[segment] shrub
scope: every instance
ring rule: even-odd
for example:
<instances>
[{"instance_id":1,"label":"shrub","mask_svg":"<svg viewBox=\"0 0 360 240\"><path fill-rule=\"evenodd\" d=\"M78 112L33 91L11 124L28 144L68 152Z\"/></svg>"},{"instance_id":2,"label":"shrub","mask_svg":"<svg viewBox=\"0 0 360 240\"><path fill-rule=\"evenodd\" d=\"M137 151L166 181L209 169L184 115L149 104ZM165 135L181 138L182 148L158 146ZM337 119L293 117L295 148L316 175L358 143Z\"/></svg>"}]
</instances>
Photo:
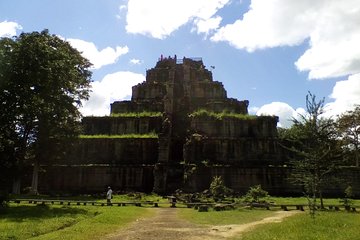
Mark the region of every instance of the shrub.
<instances>
[{"instance_id":1,"label":"shrub","mask_svg":"<svg viewBox=\"0 0 360 240\"><path fill-rule=\"evenodd\" d=\"M264 199L269 197L268 192L262 189L261 186L262 185L255 185L257 186L250 187L249 191L246 193L245 197L245 201L248 202L260 202L260 201L264 202L266 200Z\"/></svg>"},{"instance_id":2,"label":"shrub","mask_svg":"<svg viewBox=\"0 0 360 240\"><path fill-rule=\"evenodd\" d=\"M210 189L209 189L215 201L223 200L225 196L231 192L231 189L227 188L224 183L221 176L215 176L212 181L210 185Z\"/></svg>"},{"instance_id":3,"label":"shrub","mask_svg":"<svg viewBox=\"0 0 360 240\"><path fill-rule=\"evenodd\" d=\"M345 197L341 200L339 201L344 205L345 209L349 211L350 210L350 206L353 202L352 198L353 196L353 191L351 186L349 186L345 189L344 194L345 192Z\"/></svg>"},{"instance_id":4,"label":"shrub","mask_svg":"<svg viewBox=\"0 0 360 240\"><path fill-rule=\"evenodd\" d=\"M3 212L6 207L7 207L8 195L6 191L1 191L0 189L0 213Z\"/></svg>"}]
</instances>

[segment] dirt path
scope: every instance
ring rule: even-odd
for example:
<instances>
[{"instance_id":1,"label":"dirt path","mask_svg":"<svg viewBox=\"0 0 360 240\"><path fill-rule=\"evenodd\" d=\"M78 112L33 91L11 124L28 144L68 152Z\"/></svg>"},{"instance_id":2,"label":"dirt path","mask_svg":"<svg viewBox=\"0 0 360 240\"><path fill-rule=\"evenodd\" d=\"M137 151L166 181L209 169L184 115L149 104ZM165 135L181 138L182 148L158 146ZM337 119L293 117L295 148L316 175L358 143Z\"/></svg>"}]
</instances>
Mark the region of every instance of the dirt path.
<instances>
[{"instance_id":1,"label":"dirt path","mask_svg":"<svg viewBox=\"0 0 360 240\"><path fill-rule=\"evenodd\" d=\"M258 225L267 223L280 222L285 218L293 215L299 213L298 211L279 211L274 213L274 216L250 223L238 225L223 225L219 226L197 225L177 217L177 209L171 208L150 209L155 212L155 216L149 218L139 219L128 227L107 236L107 240L156 240L160 239L167 240L217 240L226 239L252 229Z\"/></svg>"}]
</instances>

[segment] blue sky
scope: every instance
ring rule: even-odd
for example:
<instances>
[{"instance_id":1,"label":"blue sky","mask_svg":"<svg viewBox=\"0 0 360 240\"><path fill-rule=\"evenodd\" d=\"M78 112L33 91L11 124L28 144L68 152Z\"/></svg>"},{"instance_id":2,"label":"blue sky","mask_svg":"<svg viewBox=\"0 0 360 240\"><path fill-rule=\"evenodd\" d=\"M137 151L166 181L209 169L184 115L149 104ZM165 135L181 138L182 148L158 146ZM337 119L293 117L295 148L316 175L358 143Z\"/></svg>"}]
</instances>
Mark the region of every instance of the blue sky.
<instances>
[{"instance_id":1,"label":"blue sky","mask_svg":"<svg viewBox=\"0 0 360 240\"><path fill-rule=\"evenodd\" d=\"M329 116L338 114L360 103L360 0L251 0L119 0L31 0L0 0L0 37L10 37L23 32L40 31L46 29L68 41L93 63L93 90L90 100L84 103L82 111L85 115L102 115L109 114L109 104L115 100L130 99L131 87L145 79L146 69L153 68L161 54L182 57L202 57L204 63L207 67L214 66L213 72L214 80L223 82L229 97L250 101L249 111L253 114L267 114L280 116L280 126L288 126L290 118L304 111L306 93L310 91L320 98L325 97Z\"/></svg>"}]
</instances>

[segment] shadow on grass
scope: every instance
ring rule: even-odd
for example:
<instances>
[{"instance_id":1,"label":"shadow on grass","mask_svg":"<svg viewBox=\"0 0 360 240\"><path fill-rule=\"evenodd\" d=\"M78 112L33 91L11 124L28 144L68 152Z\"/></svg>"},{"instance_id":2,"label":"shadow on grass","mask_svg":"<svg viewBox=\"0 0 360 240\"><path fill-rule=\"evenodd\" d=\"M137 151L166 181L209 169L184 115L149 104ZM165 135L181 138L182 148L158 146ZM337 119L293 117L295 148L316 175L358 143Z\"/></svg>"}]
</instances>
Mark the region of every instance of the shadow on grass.
<instances>
[{"instance_id":1,"label":"shadow on grass","mask_svg":"<svg viewBox=\"0 0 360 240\"><path fill-rule=\"evenodd\" d=\"M9 198L12 199L36 199L55 200L59 199L64 200L71 200L90 201L94 201L101 200L105 199L106 196L104 194L88 195L77 195L73 196L69 195L43 195L17 194L9 194Z\"/></svg>"},{"instance_id":2,"label":"shadow on grass","mask_svg":"<svg viewBox=\"0 0 360 240\"><path fill-rule=\"evenodd\" d=\"M55 208L44 205L38 205L36 206L11 206L6 208L0 215L1 217L10 221L21 222L28 219L33 220L40 219L52 218L66 216L71 216L80 214L83 215L88 215L90 214L86 209L72 208L64 206L59 208Z\"/></svg>"}]
</instances>

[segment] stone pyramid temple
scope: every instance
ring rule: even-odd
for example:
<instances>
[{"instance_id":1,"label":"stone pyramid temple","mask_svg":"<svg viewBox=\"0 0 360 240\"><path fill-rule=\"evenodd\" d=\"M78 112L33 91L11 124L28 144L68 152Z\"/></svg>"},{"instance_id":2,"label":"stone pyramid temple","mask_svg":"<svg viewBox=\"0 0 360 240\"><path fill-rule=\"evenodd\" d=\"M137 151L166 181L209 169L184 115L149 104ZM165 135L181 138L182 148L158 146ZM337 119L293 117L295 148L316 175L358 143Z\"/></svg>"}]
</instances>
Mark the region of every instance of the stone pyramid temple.
<instances>
[{"instance_id":1,"label":"stone pyramid temple","mask_svg":"<svg viewBox=\"0 0 360 240\"><path fill-rule=\"evenodd\" d=\"M213 176L222 176L227 187L239 191L246 191L249 186L260 184L271 193L277 194L291 191L285 180L287 170L281 167L283 162L277 142L277 127L278 118L274 116L253 116L248 114L248 100L241 101L228 97L222 83L213 80L212 72L205 67L201 58L185 58L179 59L175 57L165 58L161 57L153 68L146 71L146 81L133 87L131 101L118 101L111 104L111 113L107 117L83 117L83 134L70 153L56 164L46 167L46 174L41 175L40 186L41 191L72 192L101 192L109 185L118 191L133 191L154 192L165 194L180 189L190 192L208 189Z\"/></svg>"}]
</instances>

